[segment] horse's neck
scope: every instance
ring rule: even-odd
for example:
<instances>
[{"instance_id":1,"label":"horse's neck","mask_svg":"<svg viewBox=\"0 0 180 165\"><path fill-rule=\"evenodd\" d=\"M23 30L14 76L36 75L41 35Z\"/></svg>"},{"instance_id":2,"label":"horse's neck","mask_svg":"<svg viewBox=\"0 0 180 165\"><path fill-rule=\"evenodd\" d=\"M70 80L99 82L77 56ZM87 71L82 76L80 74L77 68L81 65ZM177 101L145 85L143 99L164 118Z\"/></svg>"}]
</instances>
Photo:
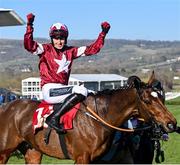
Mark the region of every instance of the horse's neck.
<instances>
[{"instance_id":1,"label":"horse's neck","mask_svg":"<svg viewBox=\"0 0 180 165\"><path fill-rule=\"evenodd\" d=\"M130 118L133 112L133 110L135 110L137 105L136 100L136 90L134 89L126 89L122 90L118 90L114 91L110 94L104 94L95 96L90 102L91 105L90 105L94 111L98 113L98 115L109 123L114 125L119 126L125 121Z\"/></svg>"},{"instance_id":2,"label":"horse's neck","mask_svg":"<svg viewBox=\"0 0 180 165\"><path fill-rule=\"evenodd\" d=\"M120 125L122 124L131 117L135 109L137 109L137 94L135 89L125 89L123 90L117 90L115 94L113 95L111 99L111 103L109 105L109 116L111 116L111 118L112 122L116 125Z\"/></svg>"}]
</instances>

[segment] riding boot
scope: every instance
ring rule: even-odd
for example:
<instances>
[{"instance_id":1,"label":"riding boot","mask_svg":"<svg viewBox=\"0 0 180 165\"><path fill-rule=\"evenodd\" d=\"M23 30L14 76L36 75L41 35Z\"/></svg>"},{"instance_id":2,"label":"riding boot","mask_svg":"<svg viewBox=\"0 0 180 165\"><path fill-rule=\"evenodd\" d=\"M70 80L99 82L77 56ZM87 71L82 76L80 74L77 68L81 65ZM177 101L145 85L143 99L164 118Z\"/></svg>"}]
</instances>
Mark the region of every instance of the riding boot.
<instances>
[{"instance_id":1,"label":"riding boot","mask_svg":"<svg viewBox=\"0 0 180 165\"><path fill-rule=\"evenodd\" d=\"M55 104L54 107L54 112L47 117L45 122L47 123L49 127L53 128L59 133L64 133L64 129L62 124L60 124L60 117L66 113L68 111L74 106L78 103L84 100L85 98L86 97L81 94L77 94L76 93L72 94L65 99L61 105L59 104Z\"/></svg>"}]
</instances>

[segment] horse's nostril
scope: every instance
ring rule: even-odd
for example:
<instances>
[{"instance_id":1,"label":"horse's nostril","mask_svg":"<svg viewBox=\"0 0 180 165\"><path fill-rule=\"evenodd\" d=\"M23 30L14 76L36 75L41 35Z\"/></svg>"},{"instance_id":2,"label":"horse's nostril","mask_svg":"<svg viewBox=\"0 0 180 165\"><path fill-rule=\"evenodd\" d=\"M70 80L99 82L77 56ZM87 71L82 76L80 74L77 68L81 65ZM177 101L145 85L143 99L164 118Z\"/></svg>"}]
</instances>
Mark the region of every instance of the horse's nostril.
<instances>
[{"instance_id":1,"label":"horse's nostril","mask_svg":"<svg viewBox=\"0 0 180 165\"><path fill-rule=\"evenodd\" d=\"M175 127L174 126L172 123L168 123L167 126L170 130L174 130Z\"/></svg>"}]
</instances>

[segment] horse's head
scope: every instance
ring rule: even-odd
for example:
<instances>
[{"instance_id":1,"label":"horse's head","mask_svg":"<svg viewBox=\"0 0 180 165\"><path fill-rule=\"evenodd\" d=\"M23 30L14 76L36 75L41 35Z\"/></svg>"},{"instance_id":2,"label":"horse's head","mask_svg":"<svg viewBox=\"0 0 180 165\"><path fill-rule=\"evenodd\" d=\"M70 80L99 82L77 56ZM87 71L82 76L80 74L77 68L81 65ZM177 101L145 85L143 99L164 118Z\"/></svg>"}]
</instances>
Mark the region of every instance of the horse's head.
<instances>
[{"instance_id":1,"label":"horse's head","mask_svg":"<svg viewBox=\"0 0 180 165\"><path fill-rule=\"evenodd\" d=\"M148 83L144 83L139 80L141 79L134 79L134 84L137 90L139 97L138 107L140 115L147 121L153 121L157 123L158 125L162 126L165 131L168 132L172 132L176 130L176 126L177 122L173 115L170 113L164 104L164 99L165 99L164 95L164 91L160 82L156 79L155 78L154 72L153 71L152 75L149 80Z\"/></svg>"}]
</instances>

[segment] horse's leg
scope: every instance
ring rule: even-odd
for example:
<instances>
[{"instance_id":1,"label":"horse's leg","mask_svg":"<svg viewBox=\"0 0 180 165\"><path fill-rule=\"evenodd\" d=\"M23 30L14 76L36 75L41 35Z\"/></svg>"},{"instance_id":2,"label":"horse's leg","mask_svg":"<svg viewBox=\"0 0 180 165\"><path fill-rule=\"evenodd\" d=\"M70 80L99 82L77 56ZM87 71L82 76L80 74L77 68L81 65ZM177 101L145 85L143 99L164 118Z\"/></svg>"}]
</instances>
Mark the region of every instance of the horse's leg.
<instances>
[{"instance_id":1,"label":"horse's leg","mask_svg":"<svg viewBox=\"0 0 180 165\"><path fill-rule=\"evenodd\" d=\"M10 155L6 156L8 155L0 154L0 164L6 164L8 162Z\"/></svg>"},{"instance_id":2,"label":"horse's leg","mask_svg":"<svg viewBox=\"0 0 180 165\"><path fill-rule=\"evenodd\" d=\"M22 154L24 155L25 163L28 164L39 164L41 163L42 155L41 153L34 149L33 149L31 145L25 141L24 141L18 145L18 149L21 153Z\"/></svg>"},{"instance_id":3,"label":"horse's leg","mask_svg":"<svg viewBox=\"0 0 180 165\"><path fill-rule=\"evenodd\" d=\"M89 164L90 162L90 157L89 153L85 152L83 154L78 156L75 160L75 164Z\"/></svg>"},{"instance_id":4,"label":"horse's leg","mask_svg":"<svg viewBox=\"0 0 180 165\"><path fill-rule=\"evenodd\" d=\"M4 134L2 133L0 136L0 164L4 164L7 163L11 155L16 149L18 145L18 144L21 139L17 139L19 138L15 135L14 136L10 134L6 134L8 133Z\"/></svg>"},{"instance_id":5,"label":"horse's leg","mask_svg":"<svg viewBox=\"0 0 180 165\"><path fill-rule=\"evenodd\" d=\"M6 164L8 161L10 157L12 152L14 151L10 150L4 150L4 151L0 153L0 164Z\"/></svg>"},{"instance_id":6,"label":"horse's leg","mask_svg":"<svg viewBox=\"0 0 180 165\"><path fill-rule=\"evenodd\" d=\"M25 159L25 163L28 164L41 164L42 156L42 154L38 151L34 149L28 149L24 156Z\"/></svg>"}]
</instances>

